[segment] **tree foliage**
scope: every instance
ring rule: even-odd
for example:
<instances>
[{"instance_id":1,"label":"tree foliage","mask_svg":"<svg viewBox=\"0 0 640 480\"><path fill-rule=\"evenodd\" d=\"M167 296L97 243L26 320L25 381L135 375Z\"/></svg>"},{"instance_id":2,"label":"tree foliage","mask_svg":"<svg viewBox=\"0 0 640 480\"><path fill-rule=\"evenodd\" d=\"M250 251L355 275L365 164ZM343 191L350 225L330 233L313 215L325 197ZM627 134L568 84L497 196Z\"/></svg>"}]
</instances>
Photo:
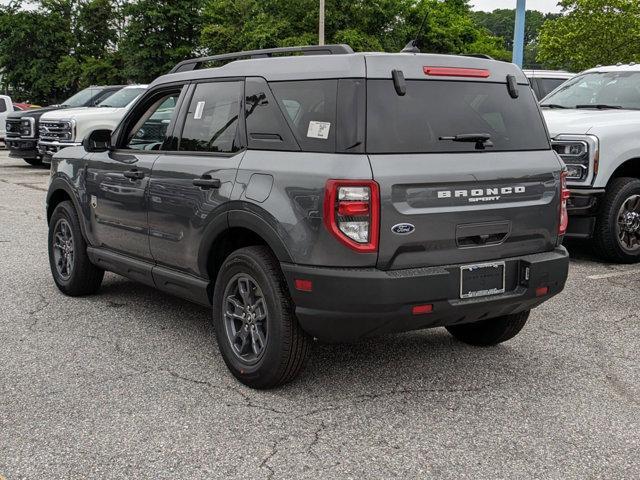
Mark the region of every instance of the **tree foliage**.
<instances>
[{"instance_id":1,"label":"tree foliage","mask_svg":"<svg viewBox=\"0 0 640 480\"><path fill-rule=\"evenodd\" d=\"M493 35L501 38L503 48L510 53L513 49L513 45L515 18L515 9L497 9L491 12L482 12L484 11L473 12L473 17L477 24L484 27ZM541 12L533 10L527 10L526 15L524 42L524 68L532 68L541 67L540 63L536 59L539 46L539 37L542 26L545 21L557 18L560 14L544 14Z\"/></svg>"},{"instance_id":2,"label":"tree foliage","mask_svg":"<svg viewBox=\"0 0 640 480\"><path fill-rule=\"evenodd\" d=\"M503 58L506 53L497 39L490 35L488 31L475 25L467 0L449 0L443 3L432 0L326 0L325 38L328 43L347 43L357 51L400 51L409 40L418 36L424 52L453 53L483 53ZM299 0L295 3L288 0L210 0L205 3L202 45L212 54L231 51L317 43L318 0ZM423 33L417 36L419 27L426 17Z\"/></svg>"},{"instance_id":3,"label":"tree foliage","mask_svg":"<svg viewBox=\"0 0 640 480\"><path fill-rule=\"evenodd\" d=\"M178 62L193 55L283 46L317 44L318 0L40 0L29 2L32 8L23 10L14 0L11 7L0 7L0 68L5 70L4 82L18 97L40 102L57 101L90 84L107 84L148 81L167 72ZM400 51L408 41L417 37L424 52L447 53L483 53L502 59L510 58L501 40L475 21L467 0L326 0L326 42L347 43L357 51ZM418 31L424 20L424 29Z\"/></svg>"},{"instance_id":4,"label":"tree foliage","mask_svg":"<svg viewBox=\"0 0 640 480\"><path fill-rule=\"evenodd\" d=\"M559 2L563 8L563 15L554 20L547 21L542 27L538 58L552 68L564 68L574 71L580 71L601 64L614 64L620 62L640 61L640 2L636 0L564 0Z\"/></svg>"}]
</instances>

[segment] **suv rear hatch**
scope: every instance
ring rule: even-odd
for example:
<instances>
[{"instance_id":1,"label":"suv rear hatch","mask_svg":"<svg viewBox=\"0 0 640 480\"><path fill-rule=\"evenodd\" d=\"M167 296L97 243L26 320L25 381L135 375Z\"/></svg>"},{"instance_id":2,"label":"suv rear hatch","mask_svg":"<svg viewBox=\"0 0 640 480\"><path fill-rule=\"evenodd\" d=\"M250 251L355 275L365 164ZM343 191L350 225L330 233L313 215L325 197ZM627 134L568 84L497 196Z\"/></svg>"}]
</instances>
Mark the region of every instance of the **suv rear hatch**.
<instances>
[{"instance_id":1,"label":"suv rear hatch","mask_svg":"<svg viewBox=\"0 0 640 480\"><path fill-rule=\"evenodd\" d=\"M560 210L560 161L551 148L539 108L522 72L509 64L472 58L427 55L387 56L367 56L367 148L374 179L380 186L381 209L378 268L394 269L480 262L552 250L557 245ZM392 80L392 70L402 71L401 75Z\"/></svg>"}]
</instances>

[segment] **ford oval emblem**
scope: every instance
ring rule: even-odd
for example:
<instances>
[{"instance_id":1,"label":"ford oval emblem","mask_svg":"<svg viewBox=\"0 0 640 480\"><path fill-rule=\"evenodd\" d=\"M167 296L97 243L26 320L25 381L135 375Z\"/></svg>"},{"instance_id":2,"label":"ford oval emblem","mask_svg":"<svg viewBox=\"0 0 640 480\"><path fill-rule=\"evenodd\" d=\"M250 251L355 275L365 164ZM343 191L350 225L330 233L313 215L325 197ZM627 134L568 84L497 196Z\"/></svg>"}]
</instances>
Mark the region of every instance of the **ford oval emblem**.
<instances>
[{"instance_id":1,"label":"ford oval emblem","mask_svg":"<svg viewBox=\"0 0 640 480\"><path fill-rule=\"evenodd\" d=\"M406 223L401 223L395 225L391 228L392 232L399 235L407 235L413 233L416 227L412 224Z\"/></svg>"}]
</instances>

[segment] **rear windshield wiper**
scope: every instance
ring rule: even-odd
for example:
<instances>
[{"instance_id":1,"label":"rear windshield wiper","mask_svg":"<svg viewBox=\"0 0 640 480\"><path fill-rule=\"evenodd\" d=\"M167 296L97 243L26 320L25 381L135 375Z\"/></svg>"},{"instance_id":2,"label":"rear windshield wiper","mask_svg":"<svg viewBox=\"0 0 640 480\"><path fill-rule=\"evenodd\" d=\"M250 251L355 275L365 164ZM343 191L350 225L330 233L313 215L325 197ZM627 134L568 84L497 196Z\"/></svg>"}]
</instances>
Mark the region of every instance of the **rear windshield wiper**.
<instances>
[{"instance_id":1,"label":"rear windshield wiper","mask_svg":"<svg viewBox=\"0 0 640 480\"><path fill-rule=\"evenodd\" d=\"M622 109L623 107L619 105L597 104L585 104L581 105L576 105L575 108L578 109Z\"/></svg>"},{"instance_id":2,"label":"rear windshield wiper","mask_svg":"<svg viewBox=\"0 0 640 480\"><path fill-rule=\"evenodd\" d=\"M479 150L483 150L487 147L491 147L494 145L491 141L491 135L487 133L473 133L469 134L460 134L453 136L442 136L438 139L442 141L444 140L448 141L461 142L470 142L475 143L475 148Z\"/></svg>"},{"instance_id":3,"label":"rear windshield wiper","mask_svg":"<svg viewBox=\"0 0 640 480\"><path fill-rule=\"evenodd\" d=\"M547 108L551 108L564 109L569 108L559 104L554 104L550 103L552 104L541 104L541 107Z\"/></svg>"}]
</instances>

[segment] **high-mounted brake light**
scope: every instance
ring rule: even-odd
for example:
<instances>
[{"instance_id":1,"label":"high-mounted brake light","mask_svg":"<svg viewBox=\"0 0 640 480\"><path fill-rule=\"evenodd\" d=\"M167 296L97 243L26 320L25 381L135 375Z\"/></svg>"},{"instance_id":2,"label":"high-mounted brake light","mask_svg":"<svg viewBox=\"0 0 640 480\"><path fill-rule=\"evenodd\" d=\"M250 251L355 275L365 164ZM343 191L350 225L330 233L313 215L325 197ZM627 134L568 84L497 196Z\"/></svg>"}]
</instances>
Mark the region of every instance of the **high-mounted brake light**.
<instances>
[{"instance_id":1,"label":"high-mounted brake light","mask_svg":"<svg viewBox=\"0 0 640 480\"><path fill-rule=\"evenodd\" d=\"M440 67L424 66L423 69L425 75L432 76L440 76L463 77L486 78L490 77L490 71L486 69L467 68L451 67Z\"/></svg>"},{"instance_id":2,"label":"high-mounted brake light","mask_svg":"<svg viewBox=\"0 0 640 480\"><path fill-rule=\"evenodd\" d=\"M324 203L324 222L327 229L343 244L358 252L376 252L378 247L380 214L379 199L379 185L373 180L327 180Z\"/></svg>"},{"instance_id":3,"label":"high-mounted brake light","mask_svg":"<svg viewBox=\"0 0 640 480\"><path fill-rule=\"evenodd\" d=\"M569 220L567 208L567 202L570 197L570 191L567 186L567 178L568 172L563 170L560 174L560 202L561 200L560 209L560 217L558 233L560 235L565 235L568 227Z\"/></svg>"}]
</instances>

